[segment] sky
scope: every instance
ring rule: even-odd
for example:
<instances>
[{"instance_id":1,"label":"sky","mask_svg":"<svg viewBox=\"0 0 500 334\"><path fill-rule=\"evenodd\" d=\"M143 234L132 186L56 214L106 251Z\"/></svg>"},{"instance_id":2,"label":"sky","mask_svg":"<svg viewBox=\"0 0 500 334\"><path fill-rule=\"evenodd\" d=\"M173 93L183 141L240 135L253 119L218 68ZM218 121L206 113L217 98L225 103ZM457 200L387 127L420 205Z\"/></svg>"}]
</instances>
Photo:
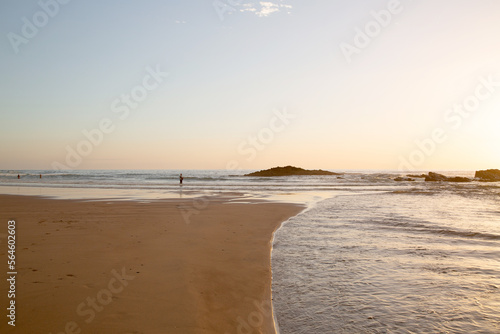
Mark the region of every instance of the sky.
<instances>
[{"instance_id":1,"label":"sky","mask_svg":"<svg viewBox=\"0 0 500 334\"><path fill-rule=\"evenodd\" d=\"M261 169L284 165L328 169L471 170L500 167L500 19L500 2L493 0L390 1L290 0L251 1L247 0L107 0L103 1L61 0L0 1L0 169Z\"/></svg>"}]
</instances>

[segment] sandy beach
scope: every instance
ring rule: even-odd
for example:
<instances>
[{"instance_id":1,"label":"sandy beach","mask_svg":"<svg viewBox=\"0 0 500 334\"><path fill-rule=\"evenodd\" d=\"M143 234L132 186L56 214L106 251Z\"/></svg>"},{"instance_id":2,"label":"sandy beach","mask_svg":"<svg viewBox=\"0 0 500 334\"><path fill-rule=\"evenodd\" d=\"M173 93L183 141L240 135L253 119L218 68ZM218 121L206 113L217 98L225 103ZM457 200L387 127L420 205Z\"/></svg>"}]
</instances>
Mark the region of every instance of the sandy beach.
<instances>
[{"instance_id":1,"label":"sandy beach","mask_svg":"<svg viewBox=\"0 0 500 334\"><path fill-rule=\"evenodd\" d=\"M48 199L39 197L0 195L1 226L0 235L0 255L6 275L7 269L7 221L16 220L16 327L7 325L8 284L4 280L0 286L2 317L0 333L205 333L274 333L271 299L270 243L273 233L283 221L301 211L301 206L277 203L228 203L227 199L213 199L200 205L192 200L166 200L147 203L128 201L81 201Z\"/></svg>"}]
</instances>

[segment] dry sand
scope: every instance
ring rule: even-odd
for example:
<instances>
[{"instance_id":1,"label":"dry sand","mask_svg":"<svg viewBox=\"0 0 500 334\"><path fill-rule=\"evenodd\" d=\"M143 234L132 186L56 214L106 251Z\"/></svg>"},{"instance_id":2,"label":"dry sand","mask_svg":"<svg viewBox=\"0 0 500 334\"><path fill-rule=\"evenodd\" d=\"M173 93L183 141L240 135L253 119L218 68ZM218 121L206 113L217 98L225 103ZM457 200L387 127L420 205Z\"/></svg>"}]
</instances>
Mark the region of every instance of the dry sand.
<instances>
[{"instance_id":1,"label":"dry sand","mask_svg":"<svg viewBox=\"0 0 500 334\"><path fill-rule=\"evenodd\" d=\"M299 206L275 203L236 204L220 199L200 204L191 200L144 203L128 201L105 201L83 202L24 196L0 195L0 254L3 276L7 274L7 221L15 218L17 240L16 257L16 328L7 325L8 285L4 278L0 285L1 333L183 333L275 333L270 302L271 295L270 244L273 233L283 221L303 209ZM181 214L193 210L188 222Z\"/></svg>"}]
</instances>

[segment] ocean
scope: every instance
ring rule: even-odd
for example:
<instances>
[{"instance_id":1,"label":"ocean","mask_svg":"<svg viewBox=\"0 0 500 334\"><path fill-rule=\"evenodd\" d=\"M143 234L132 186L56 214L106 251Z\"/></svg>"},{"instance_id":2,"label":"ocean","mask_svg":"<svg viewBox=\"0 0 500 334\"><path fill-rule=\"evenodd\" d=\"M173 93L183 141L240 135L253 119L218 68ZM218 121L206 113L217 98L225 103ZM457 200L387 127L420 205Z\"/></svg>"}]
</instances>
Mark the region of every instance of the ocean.
<instances>
[{"instance_id":1,"label":"ocean","mask_svg":"<svg viewBox=\"0 0 500 334\"><path fill-rule=\"evenodd\" d=\"M393 179L401 173L394 171L346 171L342 176L304 176L256 178L242 176L247 171L205 170L180 170L22 171L5 171L0 171L0 193L17 194L32 194L51 197L91 199L97 197L148 201L163 198L183 198L231 194L240 202L248 200L274 200L295 203L304 203L307 207L303 212L285 222L275 234L272 257L273 279L273 304L280 333L500 333L500 183L487 183L475 181L468 183L424 182L421 178L414 182L397 182ZM474 176L473 172L441 171L448 176ZM181 188L178 177L181 172L185 178Z\"/></svg>"}]
</instances>

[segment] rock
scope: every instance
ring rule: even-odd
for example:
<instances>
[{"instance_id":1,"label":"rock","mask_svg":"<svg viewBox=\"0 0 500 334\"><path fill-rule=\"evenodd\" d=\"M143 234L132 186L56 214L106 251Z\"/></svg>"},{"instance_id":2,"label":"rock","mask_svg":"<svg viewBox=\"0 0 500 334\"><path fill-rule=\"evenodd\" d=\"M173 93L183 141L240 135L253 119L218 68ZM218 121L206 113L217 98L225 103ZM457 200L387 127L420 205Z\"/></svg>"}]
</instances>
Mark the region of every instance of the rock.
<instances>
[{"instance_id":1,"label":"rock","mask_svg":"<svg viewBox=\"0 0 500 334\"><path fill-rule=\"evenodd\" d=\"M323 170L308 170L296 167L290 166L285 167L276 167L269 169L251 173L244 175L247 176L268 177L279 176L302 175L341 175L343 174L331 172Z\"/></svg>"},{"instance_id":2,"label":"rock","mask_svg":"<svg viewBox=\"0 0 500 334\"><path fill-rule=\"evenodd\" d=\"M421 175L415 174L410 174L406 175L407 177L414 178L425 178L428 176L425 174L419 174Z\"/></svg>"},{"instance_id":3,"label":"rock","mask_svg":"<svg viewBox=\"0 0 500 334\"><path fill-rule=\"evenodd\" d=\"M482 181L500 181L500 170L496 169L487 169L489 170L484 170L476 171L475 173L475 177L480 179Z\"/></svg>"},{"instance_id":4,"label":"rock","mask_svg":"<svg viewBox=\"0 0 500 334\"><path fill-rule=\"evenodd\" d=\"M408 177L397 177L393 180L398 182L407 181L415 181L415 179Z\"/></svg>"},{"instance_id":5,"label":"rock","mask_svg":"<svg viewBox=\"0 0 500 334\"><path fill-rule=\"evenodd\" d=\"M437 182L435 181L447 181L448 178L445 176L444 175L432 172L429 172L427 176L426 174L425 181Z\"/></svg>"},{"instance_id":6,"label":"rock","mask_svg":"<svg viewBox=\"0 0 500 334\"><path fill-rule=\"evenodd\" d=\"M468 178L464 177L447 177L441 174L436 173L432 172L428 172L430 173L426 176L425 181L430 181L434 182L438 181L453 182L471 182L472 180Z\"/></svg>"},{"instance_id":7,"label":"rock","mask_svg":"<svg viewBox=\"0 0 500 334\"><path fill-rule=\"evenodd\" d=\"M452 177L447 179L448 182L471 182L472 180L466 177Z\"/></svg>"}]
</instances>

